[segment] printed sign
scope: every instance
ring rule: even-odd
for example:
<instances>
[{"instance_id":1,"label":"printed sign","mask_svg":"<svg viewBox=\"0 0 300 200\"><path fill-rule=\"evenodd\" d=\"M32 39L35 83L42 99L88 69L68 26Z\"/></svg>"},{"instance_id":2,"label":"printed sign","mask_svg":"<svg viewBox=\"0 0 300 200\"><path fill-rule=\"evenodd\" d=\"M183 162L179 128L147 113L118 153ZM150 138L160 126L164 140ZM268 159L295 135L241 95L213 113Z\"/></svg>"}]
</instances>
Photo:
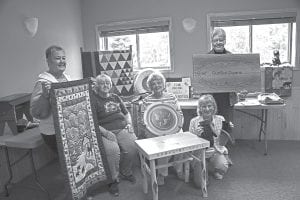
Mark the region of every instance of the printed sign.
<instances>
[{"instance_id":1,"label":"printed sign","mask_svg":"<svg viewBox=\"0 0 300 200\"><path fill-rule=\"evenodd\" d=\"M189 84L188 86L187 82L167 82L166 84L166 88L167 92L173 93L178 99L188 99L189 97Z\"/></svg>"},{"instance_id":2,"label":"printed sign","mask_svg":"<svg viewBox=\"0 0 300 200\"><path fill-rule=\"evenodd\" d=\"M193 75L192 84L194 91L198 91L202 93L210 93L233 92L237 92L245 89L250 92L261 91L261 78L260 67L259 54L199 54L197 55L193 55Z\"/></svg>"}]
</instances>

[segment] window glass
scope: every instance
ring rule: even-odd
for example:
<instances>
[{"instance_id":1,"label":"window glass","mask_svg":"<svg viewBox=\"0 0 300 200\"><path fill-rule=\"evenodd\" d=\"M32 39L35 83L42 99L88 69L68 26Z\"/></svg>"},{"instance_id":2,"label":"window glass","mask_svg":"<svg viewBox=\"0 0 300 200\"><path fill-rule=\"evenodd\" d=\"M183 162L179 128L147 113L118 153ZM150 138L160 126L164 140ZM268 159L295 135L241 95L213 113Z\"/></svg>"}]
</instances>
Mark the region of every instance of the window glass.
<instances>
[{"instance_id":1,"label":"window glass","mask_svg":"<svg viewBox=\"0 0 300 200\"><path fill-rule=\"evenodd\" d=\"M125 50L130 48L130 44L132 47L132 52L133 66L138 66L137 56L136 39L136 35L124 35L120 36L113 36L107 37L107 48L105 49L105 45L101 45L104 46L104 49L100 49L103 50L110 50L108 51L115 50Z\"/></svg>"},{"instance_id":2,"label":"window glass","mask_svg":"<svg viewBox=\"0 0 300 200\"><path fill-rule=\"evenodd\" d=\"M169 33L167 32L161 32L157 33L139 34L139 40L140 58L141 68L145 68L149 67L154 68L160 68L168 66L170 66L170 60Z\"/></svg>"},{"instance_id":3,"label":"window glass","mask_svg":"<svg viewBox=\"0 0 300 200\"><path fill-rule=\"evenodd\" d=\"M283 10L246 12L220 13L212 13L208 14L209 21L211 28L219 27L225 30L227 37L225 48L233 53L260 53L260 63L272 63L273 54L274 50L279 50L281 63L287 62L294 66L297 55L296 49L296 25L297 11L290 9L292 10Z\"/></svg>"},{"instance_id":4,"label":"window glass","mask_svg":"<svg viewBox=\"0 0 300 200\"><path fill-rule=\"evenodd\" d=\"M282 24L275 24L257 25L253 25L253 53L259 53L260 55L260 59L261 63L272 63L273 51L275 50L279 50L280 54L280 58L281 62L287 62L288 60L288 52L289 46L288 44L289 40L288 25L289 24L286 23Z\"/></svg>"},{"instance_id":5,"label":"window glass","mask_svg":"<svg viewBox=\"0 0 300 200\"><path fill-rule=\"evenodd\" d=\"M249 35L249 26L232 26L230 27L223 27L226 33L226 46L225 44L226 49L233 53L248 53L250 52Z\"/></svg>"},{"instance_id":6,"label":"window glass","mask_svg":"<svg viewBox=\"0 0 300 200\"><path fill-rule=\"evenodd\" d=\"M150 67L156 69L169 71L172 70L171 66L171 57L170 28L171 20L168 18L156 18L158 19L146 20L139 20L124 22L119 22L107 24L99 25L98 24L96 28L98 37L99 46L99 50L105 51L106 50L123 50L132 47L133 68L135 71Z\"/></svg>"}]
</instances>

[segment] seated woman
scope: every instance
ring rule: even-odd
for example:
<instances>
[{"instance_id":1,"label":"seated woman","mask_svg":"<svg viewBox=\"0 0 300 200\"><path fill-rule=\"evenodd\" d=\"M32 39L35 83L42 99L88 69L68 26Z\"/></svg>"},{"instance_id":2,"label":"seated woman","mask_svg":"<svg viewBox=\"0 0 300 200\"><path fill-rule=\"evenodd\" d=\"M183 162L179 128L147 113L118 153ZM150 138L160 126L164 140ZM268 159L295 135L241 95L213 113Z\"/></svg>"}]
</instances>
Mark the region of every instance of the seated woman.
<instances>
[{"instance_id":1,"label":"seated woman","mask_svg":"<svg viewBox=\"0 0 300 200\"><path fill-rule=\"evenodd\" d=\"M179 105L178 104L177 99L175 95L167 92L165 90L166 85L166 81L163 75L159 72L155 72L151 74L150 74L147 80L147 85L151 92L151 94L145 97L141 108L141 114L144 115L144 113L148 106L152 105L154 103L165 103L170 104L176 107L176 111L180 113L181 114L183 118L182 112ZM164 177L168 175L168 168L160 168L162 169L158 169L158 173L157 180L159 185L163 185L164 183ZM144 122L143 122L141 130L145 130L141 133L141 137L148 138L157 137L157 135L148 130ZM179 164L175 166L177 174L181 179L183 178L182 171L182 164ZM159 165L168 163L170 157L166 158L164 158L158 159L158 163ZM174 160L178 160L178 159L182 158L182 155L176 155L175 157L174 155ZM142 116L141 121L144 121Z\"/></svg>"},{"instance_id":2,"label":"seated woman","mask_svg":"<svg viewBox=\"0 0 300 200\"><path fill-rule=\"evenodd\" d=\"M228 156L228 149L224 146L220 145L220 135L223 124L225 120L223 116L216 115L217 111L217 105L212 95L206 94L208 95L203 95L199 98L198 103L197 112L198 116L193 118L190 122L189 131L194 134L207 140L210 141L210 145L213 151L212 155L208 159L208 169L212 171L216 179L222 179L224 175L227 171L229 167L232 163ZM196 161L192 163L192 168L194 171L194 176L193 174L194 181L197 187L201 187L201 178L200 176L202 168L200 163ZM200 158L200 151L195 151L193 154Z\"/></svg>"},{"instance_id":3,"label":"seated woman","mask_svg":"<svg viewBox=\"0 0 300 200\"><path fill-rule=\"evenodd\" d=\"M135 184L136 180L133 174L133 166L134 162L137 162L137 150L134 142L137 138L133 130L131 117L122 100L119 96L110 92L112 86L112 82L110 77L104 74L101 74L96 77L94 88L94 93L96 101L96 112L99 123L100 132L102 133L103 144L106 151L109 166L114 182L110 185L109 192L117 196L119 192L118 187L118 181L119 172L123 179L127 180ZM121 157L119 156L121 151Z\"/></svg>"}]
</instances>

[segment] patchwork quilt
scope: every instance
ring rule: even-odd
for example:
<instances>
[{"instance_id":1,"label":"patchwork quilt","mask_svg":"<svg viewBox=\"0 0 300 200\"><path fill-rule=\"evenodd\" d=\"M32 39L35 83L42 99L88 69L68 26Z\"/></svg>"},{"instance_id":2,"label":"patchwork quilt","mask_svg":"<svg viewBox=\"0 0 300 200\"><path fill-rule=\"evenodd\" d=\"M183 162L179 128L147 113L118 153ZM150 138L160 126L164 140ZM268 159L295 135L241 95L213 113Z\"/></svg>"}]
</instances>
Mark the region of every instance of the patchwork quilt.
<instances>
[{"instance_id":1,"label":"patchwork quilt","mask_svg":"<svg viewBox=\"0 0 300 200\"><path fill-rule=\"evenodd\" d=\"M100 51L99 53L99 57L95 57L96 61L95 63L96 65L96 74L106 74L111 77L113 85L112 90L112 92L121 96L128 96L133 95L133 71L132 54L131 50L122 50L116 51Z\"/></svg>"}]
</instances>

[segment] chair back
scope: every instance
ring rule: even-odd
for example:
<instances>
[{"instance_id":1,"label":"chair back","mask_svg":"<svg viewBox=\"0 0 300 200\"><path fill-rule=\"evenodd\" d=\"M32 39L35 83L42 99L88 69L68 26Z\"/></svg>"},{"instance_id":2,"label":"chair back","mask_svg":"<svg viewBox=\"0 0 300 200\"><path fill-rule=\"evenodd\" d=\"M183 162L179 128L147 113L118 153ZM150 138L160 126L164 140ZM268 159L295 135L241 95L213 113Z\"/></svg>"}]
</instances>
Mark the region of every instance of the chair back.
<instances>
[{"instance_id":1,"label":"chair back","mask_svg":"<svg viewBox=\"0 0 300 200\"><path fill-rule=\"evenodd\" d=\"M235 143L234 139L226 130L222 129L219 136L219 145L222 146L226 146L226 145L229 141L232 145L233 144Z\"/></svg>"}]
</instances>

